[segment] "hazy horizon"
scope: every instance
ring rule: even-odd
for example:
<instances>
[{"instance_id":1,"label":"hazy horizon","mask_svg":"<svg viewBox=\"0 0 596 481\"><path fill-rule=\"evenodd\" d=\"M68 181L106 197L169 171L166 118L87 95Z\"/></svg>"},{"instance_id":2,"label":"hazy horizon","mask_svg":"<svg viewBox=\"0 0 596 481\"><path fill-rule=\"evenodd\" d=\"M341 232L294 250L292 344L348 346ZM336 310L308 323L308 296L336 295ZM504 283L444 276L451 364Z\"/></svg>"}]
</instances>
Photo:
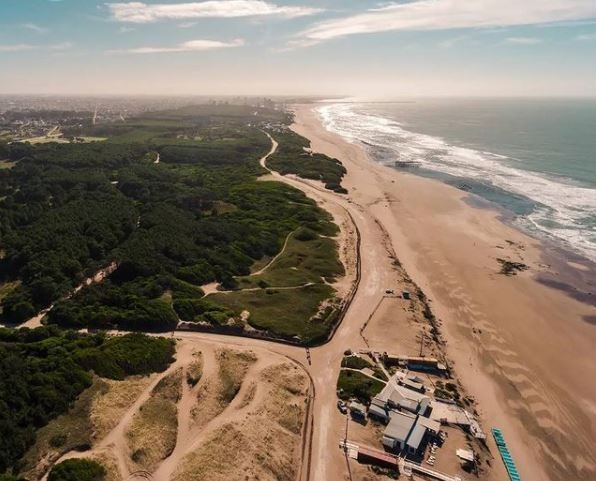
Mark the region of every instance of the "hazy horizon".
<instances>
[{"instance_id":1,"label":"hazy horizon","mask_svg":"<svg viewBox=\"0 0 596 481\"><path fill-rule=\"evenodd\" d=\"M0 61L4 69L0 78L0 93L14 95L126 96L133 95L170 96L293 96L390 98L445 97L596 97L596 47L596 2L588 0L556 0L546 3L535 0L522 2L486 0L475 1L419 0L378 4L377 0L215 0L192 2L169 0L111 3L98 0L4 0L0 6Z\"/></svg>"}]
</instances>

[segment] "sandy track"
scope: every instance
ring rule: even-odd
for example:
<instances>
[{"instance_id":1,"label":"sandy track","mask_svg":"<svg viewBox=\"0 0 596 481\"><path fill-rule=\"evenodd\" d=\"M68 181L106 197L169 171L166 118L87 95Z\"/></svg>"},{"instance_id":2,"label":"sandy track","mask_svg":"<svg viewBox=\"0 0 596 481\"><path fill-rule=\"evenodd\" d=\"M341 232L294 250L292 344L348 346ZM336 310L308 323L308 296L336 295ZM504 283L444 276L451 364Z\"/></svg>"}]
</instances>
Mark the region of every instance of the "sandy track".
<instances>
[{"instance_id":1,"label":"sandy track","mask_svg":"<svg viewBox=\"0 0 596 481\"><path fill-rule=\"evenodd\" d=\"M177 404L178 420L178 429L175 448L171 454L161 462L152 474L152 479L156 481L169 481L187 455L195 451L214 433L229 423L237 423L250 418L251 413L266 405L264 386L260 385L259 380L265 370L270 367L288 364L288 357L271 351L266 343L262 348L239 343L231 343L208 338L202 339L196 336L188 336L179 339L175 362L165 371L156 376L125 413L115 427L88 452L70 452L61 457L56 464L67 459L80 458L114 459L121 480L127 480L136 469L129 458L131 448L127 432L139 410L152 396L154 389L162 379L181 369L183 373L182 380L182 396ZM241 383L240 389L230 403L224 406L205 422L197 423L192 417L193 410L197 404L197 394L208 383L217 386L219 381L218 353L222 348L231 349L235 352L255 352L255 361L250 363ZM197 359L195 355L197 351L201 353L203 364L201 379L193 388L187 384L185 374L188 367ZM297 439L295 448L297 456L301 450ZM293 363L304 373L302 365Z\"/></svg>"},{"instance_id":2,"label":"sandy track","mask_svg":"<svg viewBox=\"0 0 596 481\"><path fill-rule=\"evenodd\" d=\"M85 287L95 283L100 282L116 270L118 266L114 261L106 267L99 270L92 276L85 279L69 293L65 295L62 299L69 299ZM53 308L55 304L54 303L17 327L26 327L32 329L42 326L42 320Z\"/></svg>"}]
</instances>

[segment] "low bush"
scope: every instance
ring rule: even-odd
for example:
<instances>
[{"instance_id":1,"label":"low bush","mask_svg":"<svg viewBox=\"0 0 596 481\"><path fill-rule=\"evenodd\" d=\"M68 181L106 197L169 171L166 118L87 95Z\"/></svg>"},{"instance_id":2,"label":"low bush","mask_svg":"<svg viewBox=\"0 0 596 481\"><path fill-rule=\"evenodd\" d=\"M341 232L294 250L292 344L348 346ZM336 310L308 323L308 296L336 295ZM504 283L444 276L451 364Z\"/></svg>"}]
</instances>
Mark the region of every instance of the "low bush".
<instances>
[{"instance_id":1,"label":"low bush","mask_svg":"<svg viewBox=\"0 0 596 481\"><path fill-rule=\"evenodd\" d=\"M100 464L95 461L84 459L69 459L53 467L48 477L48 481L103 481L105 478L107 473L105 468Z\"/></svg>"}]
</instances>

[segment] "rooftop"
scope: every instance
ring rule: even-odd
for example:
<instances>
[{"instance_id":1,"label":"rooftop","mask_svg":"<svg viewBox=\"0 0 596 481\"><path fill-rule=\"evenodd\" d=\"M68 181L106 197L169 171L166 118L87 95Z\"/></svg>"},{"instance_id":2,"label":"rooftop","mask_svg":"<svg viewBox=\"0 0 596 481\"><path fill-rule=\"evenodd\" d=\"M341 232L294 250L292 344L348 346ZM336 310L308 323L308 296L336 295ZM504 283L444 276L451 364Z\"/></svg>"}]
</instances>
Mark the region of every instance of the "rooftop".
<instances>
[{"instance_id":1,"label":"rooftop","mask_svg":"<svg viewBox=\"0 0 596 481\"><path fill-rule=\"evenodd\" d=\"M362 404L355 401L351 401L353 402L350 402L348 408L349 406L350 411L358 411L356 412L366 413L366 406L365 406Z\"/></svg>"},{"instance_id":2,"label":"rooftop","mask_svg":"<svg viewBox=\"0 0 596 481\"><path fill-rule=\"evenodd\" d=\"M397 385L394 383L389 383L392 389L388 399L392 401L397 405L400 399L408 399L420 403L422 400L429 399L429 397L425 395L413 390L406 387Z\"/></svg>"},{"instance_id":3,"label":"rooftop","mask_svg":"<svg viewBox=\"0 0 596 481\"><path fill-rule=\"evenodd\" d=\"M423 439L426 432L426 427L421 424L417 423L414 427L407 440L407 445L417 450L422 442Z\"/></svg>"},{"instance_id":4,"label":"rooftop","mask_svg":"<svg viewBox=\"0 0 596 481\"><path fill-rule=\"evenodd\" d=\"M404 442L407 440L410 433L416 422L416 418L399 412L393 412L391 418L391 419L385 430L384 435L385 436L398 440L400 442Z\"/></svg>"},{"instance_id":5,"label":"rooftop","mask_svg":"<svg viewBox=\"0 0 596 481\"><path fill-rule=\"evenodd\" d=\"M369 415L371 415L387 419L389 416L385 409L382 407L378 406L372 403L369 407L369 412L368 410Z\"/></svg>"}]
</instances>

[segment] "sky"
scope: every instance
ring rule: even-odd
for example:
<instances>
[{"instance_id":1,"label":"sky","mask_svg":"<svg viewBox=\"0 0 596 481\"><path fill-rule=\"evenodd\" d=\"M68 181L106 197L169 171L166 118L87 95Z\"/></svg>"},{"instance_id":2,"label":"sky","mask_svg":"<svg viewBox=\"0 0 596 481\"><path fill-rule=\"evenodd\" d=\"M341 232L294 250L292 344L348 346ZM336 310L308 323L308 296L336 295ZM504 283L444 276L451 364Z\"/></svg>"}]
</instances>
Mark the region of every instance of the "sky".
<instances>
[{"instance_id":1,"label":"sky","mask_svg":"<svg viewBox=\"0 0 596 481\"><path fill-rule=\"evenodd\" d=\"M121 1L75 0L0 0L0 94L117 95L306 95L396 98L419 96L596 96L596 0L405 0L399 1L357 0L203 0L198 2L169 0Z\"/></svg>"}]
</instances>

